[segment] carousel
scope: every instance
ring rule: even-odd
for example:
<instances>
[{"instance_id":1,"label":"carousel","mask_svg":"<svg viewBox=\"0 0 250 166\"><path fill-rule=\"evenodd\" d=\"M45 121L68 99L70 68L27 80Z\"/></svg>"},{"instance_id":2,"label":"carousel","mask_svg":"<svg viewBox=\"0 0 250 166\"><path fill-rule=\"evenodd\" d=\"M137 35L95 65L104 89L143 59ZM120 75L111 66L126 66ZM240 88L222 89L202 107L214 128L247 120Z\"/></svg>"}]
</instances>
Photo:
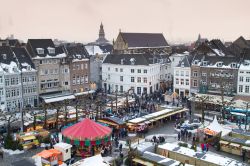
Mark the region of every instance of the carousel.
<instances>
[{"instance_id":1,"label":"carousel","mask_svg":"<svg viewBox=\"0 0 250 166\"><path fill-rule=\"evenodd\" d=\"M87 118L85 118L85 119L78 123L63 130L62 133L63 138L64 142L68 143L72 145L76 148L76 155L84 157L88 157L100 152L102 147L110 144L110 136L113 130L108 127L104 126L103 126Z\"/></svg>"}]
</instances>

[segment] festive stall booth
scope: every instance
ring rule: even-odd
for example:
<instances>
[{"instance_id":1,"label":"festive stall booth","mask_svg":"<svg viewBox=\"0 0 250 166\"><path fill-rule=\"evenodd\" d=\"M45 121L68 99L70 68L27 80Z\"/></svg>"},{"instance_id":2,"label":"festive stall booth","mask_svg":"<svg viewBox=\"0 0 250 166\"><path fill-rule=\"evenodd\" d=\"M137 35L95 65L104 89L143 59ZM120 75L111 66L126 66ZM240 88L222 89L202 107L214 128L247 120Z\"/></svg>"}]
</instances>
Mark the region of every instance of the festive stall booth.
<instances>
[{"instance_id":1,"label":"festive stall booth","mask_svg":"<svg viewBox=\"0 0 250 166\"><path fill-rule=\"evenodd\" d=\"M61 143L58 143L54 145L54 149L58 150L58 151L62 152L62 161L65 162L69 161L71 158L71 150L72 146L73 145L69 144L63 142L59 142Z\"/></svg>"},{"instance_id":2,"label":"festive stall booth","mask_svg":"<svg viewBox=\"0 0 250 166\"><path fill-rule=\"evenodd\" d=\"M41 157L41 162L43 166L54 166L63 164L62 157L62 152L58 151L60 150L52 149L48 149L50 150L44 150L36 155L40 157Z\"/></svg>"},{"instance_id":3,"label":"festive stall booth","mask_svg":"<svg viewBox=\"0 0 250 166\"><path fill-rule=\"evenodd\" d=\"M206 135L210 136L214 136L220 133L220 131L222 136L226 135L231 131L221 126L218 122L216 117L215 115L213 122L212 122L203 130Z\"/></svg>"},{"instance_id":4,"label":"festive stall booth","mask_svg":"<svg viewBox=\"0 0 250 166\"><path fill-rule=\"evenodd\" d=\"M68 143L76 147L77 147L77 152L76 154L83 157L88 157L95 154L95 152L99 153L101 151L101 147L110 144L110 136L112 131L111 128L103 126L87 118L85 118L85 119L78 123L63 130L62 133L63 138L64 142Z\"/></svg>"}]
</instances>

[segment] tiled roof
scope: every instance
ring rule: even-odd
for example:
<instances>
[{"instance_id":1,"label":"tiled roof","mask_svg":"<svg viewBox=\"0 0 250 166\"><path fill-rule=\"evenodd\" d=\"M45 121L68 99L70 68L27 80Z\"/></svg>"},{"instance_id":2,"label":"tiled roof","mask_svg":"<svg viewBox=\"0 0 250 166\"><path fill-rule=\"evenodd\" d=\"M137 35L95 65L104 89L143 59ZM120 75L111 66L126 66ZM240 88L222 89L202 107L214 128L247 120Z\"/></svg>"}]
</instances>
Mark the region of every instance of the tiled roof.
<instances>
[{"instance_id":1,"label":"tiled roof","mask_svg":"<svg viewBox=\"0 0 250 166\"><path fill-rule=\"evenodd\" d=\"M51 48L55 48L55 46L52 40L50 39L28 39L27 45L27 49L32 57L35 57L39 55L41 57L45 57L47 55L54 56L58 54L58 50L60 52L61 50L60 49L56 49L56 50L55 54L50 54L48 51L49 46ZM44 54L38 54L37 49L38 48L40 48L44 49Z\"/></svg>"},{"instance_id":2,"label":"tiled roof","mask_svg":"<svg viewBox=\"0 0 250 166\"><path fill-rule=\"evenodd\" d=\"M16 62L16 59L15 59L11 49L9 46L0 46L0 63L6 64L10 64L12 62ZM5 57L6 55L6 59Z\"/></svg>"},{"instance_id":3,"label":"tiled roof","mask_svg":"<svg viewBox=\"0 0 250 166\"><path fill-rule=\"evenodd\" d=\"M15 54L16 57L22 68L25 68L24 64L23 66L22 64L26 63L32 67L34 70L35 68L35 66L30 56L25 48L19 47L11 47L11 49Z\"/></svg>"},{"instance_id":4,"label":"tiled roof","mask_svg":"<svg viewBox=\"0 0 250 166\"><path fill-rule=\"evenodd\" d=\"M169 46L167 42L162 33L126 33L122 32L120 33L125 42L128 44L128 47L164 47Z\"/></svg>"},{"instance_id":5,"label":"tiled roof","mask_svg":"<svg viewBox=\"0 0 250 166\"><path fill-rule=\"evenodd\" d=\"M110 55L107 55L103 63L106 64L104 63L117 64L121 64L123 60L123 65L131 65L131 61L135 60L134 61L134 65L148 65L153 63L153 55L139 54L121 54L117 55L113 54L108 54Z\"/></svg>"}]
</instances>

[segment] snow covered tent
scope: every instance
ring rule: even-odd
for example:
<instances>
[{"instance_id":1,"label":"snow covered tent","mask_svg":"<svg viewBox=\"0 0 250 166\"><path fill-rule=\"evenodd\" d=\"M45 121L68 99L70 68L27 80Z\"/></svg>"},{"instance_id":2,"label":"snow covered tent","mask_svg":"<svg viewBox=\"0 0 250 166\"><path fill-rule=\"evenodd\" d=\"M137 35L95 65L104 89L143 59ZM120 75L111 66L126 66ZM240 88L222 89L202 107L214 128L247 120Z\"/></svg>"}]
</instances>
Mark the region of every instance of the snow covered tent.
<instances>
[{"instance_id":1,"label":"snow covered tent","mask_svg":"<svg viewBox=\"0 0 250 166\"><path fill-rule=\"evenodd\" d=\"M77 163L75 163L70 166L93 166L91 165L95 166L93 165L100 166L110 166L110 164L109 164L105 161L104 160L100 154L98 155L97 155L90 157L86 158L76 162Z\"/></svg>"},{"instance_id":2,"label":"snow covered tent","mask_svg":"<svg viewBox=\"0 0 250 166\"><path fill-rule=\"evenodd\" d=\"M226 135L231 131L223 127L218 123L217 118L215 115L213 122L212 122L204 129L204 133L210 135L214 136L215 135L221 132L222 132L222 136Z\"/></svg>"}]
</instances>

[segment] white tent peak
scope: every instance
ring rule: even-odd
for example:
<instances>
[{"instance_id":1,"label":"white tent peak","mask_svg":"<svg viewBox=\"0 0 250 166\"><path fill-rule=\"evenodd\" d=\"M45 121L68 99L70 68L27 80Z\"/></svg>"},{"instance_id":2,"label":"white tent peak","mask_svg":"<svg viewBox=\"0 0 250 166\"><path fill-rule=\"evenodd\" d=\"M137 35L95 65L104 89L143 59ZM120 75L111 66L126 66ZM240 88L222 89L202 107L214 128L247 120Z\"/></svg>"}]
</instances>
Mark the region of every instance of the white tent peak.
<instances>
[{"instance_id":1,"label":"white tent peak","mask_svg":"<svg viewBox=\"0 0 250 166\"><path fill-rule=\"evenodd\" d=\"M217 133L222 132L222 136L226 135L231 131L227 129L226 129L219 124L217 118L215 114L214 120L205 128L213 131L215 131Z\"/></svg>"}]
</instances>

